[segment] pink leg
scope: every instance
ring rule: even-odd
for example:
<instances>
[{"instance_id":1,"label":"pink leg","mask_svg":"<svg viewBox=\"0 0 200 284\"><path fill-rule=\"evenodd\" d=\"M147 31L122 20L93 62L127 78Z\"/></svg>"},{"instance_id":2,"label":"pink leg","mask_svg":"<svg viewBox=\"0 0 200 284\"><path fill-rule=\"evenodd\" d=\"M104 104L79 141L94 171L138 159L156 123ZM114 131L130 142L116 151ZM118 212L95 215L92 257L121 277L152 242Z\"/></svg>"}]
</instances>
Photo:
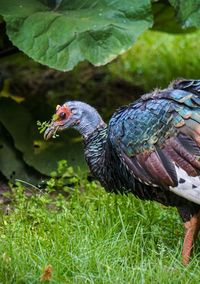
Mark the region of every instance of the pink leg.
<instances>
[{"instance_id":1,"label":"pink leg","mask_svg":"<svg viewBox=\"0 0 200 284\"><path fill-rule=\"evenodd\" d=\"M185 230L185 234L183 247L182 252L182 261L183 265L187 265L189 263L191 251L192 251L193 245L194 242L197 237L200 227L200 211L199 213L195 215L188 221L184 223Z\"/></svg>"}]
</instances>

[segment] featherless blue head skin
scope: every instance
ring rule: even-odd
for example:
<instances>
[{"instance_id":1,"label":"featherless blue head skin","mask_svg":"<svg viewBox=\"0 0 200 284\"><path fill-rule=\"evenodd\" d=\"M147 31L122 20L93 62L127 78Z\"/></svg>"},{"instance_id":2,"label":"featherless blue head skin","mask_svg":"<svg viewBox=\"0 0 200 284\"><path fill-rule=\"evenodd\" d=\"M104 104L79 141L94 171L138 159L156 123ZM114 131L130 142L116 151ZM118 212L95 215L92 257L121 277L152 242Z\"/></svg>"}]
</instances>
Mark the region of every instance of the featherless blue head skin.
<instances>
[{"instance_id":1,"label":"featherless blue head skin","mask_svg":"<svg viewBox=\"0 0 200 284\"><path fill-rule=\"evenodd\" d=\"M50 125L46 130L44 134L44 137L46 140L50 138L57 132L63 131L64 130L68 128L73 128L79 131L84 138L85 136L85 138L93 132L99 126L104 124L104 123L101 117L96 110L96 109L85 103L78 101L69 101L60 106L59 104L56 108L56 113Z\"/></svg>"}]
</instances>

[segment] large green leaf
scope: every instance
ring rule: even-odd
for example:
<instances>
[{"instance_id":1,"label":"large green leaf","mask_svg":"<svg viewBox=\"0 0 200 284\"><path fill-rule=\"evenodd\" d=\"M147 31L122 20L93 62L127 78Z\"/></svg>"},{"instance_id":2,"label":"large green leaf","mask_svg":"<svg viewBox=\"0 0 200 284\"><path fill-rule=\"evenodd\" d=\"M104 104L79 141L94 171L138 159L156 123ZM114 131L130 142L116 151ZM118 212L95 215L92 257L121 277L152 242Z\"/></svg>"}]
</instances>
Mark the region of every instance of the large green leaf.
<instances>
[{"instance_id":1,"label":"large green leaf","mask_svg":"<svg viewBox=\"0 0 200 284\"><path fill-rule=\"evenodd\" d=\"M178 19L181 23L183 28L194 27L199 28L200 26L200 1L198 0L186 0L188 1L182 0L169 0L170 4L175 8L177 15Z\"/></svg>"},{"instance_id":2,"label":"large green leaf","mask_svg":"<svg viewBox=\"0 0 200 284\"><path fill-rule=\"evenodd\" d=\"M0 11L7 23L7 32L12 42L20 49L35 60L41 63L60 70L70 70L80 61L87 60L96 66L105 64L113 59L118 55L122 53L132 46L138 36L152 25L151 5L150 0L111 0L100 0L96 1L92 0L70 0L54 1L55 5L54 9L50 8L52 1L32 0L33 1L21 0L1 0Z\"/></svg>"}]
</instances>

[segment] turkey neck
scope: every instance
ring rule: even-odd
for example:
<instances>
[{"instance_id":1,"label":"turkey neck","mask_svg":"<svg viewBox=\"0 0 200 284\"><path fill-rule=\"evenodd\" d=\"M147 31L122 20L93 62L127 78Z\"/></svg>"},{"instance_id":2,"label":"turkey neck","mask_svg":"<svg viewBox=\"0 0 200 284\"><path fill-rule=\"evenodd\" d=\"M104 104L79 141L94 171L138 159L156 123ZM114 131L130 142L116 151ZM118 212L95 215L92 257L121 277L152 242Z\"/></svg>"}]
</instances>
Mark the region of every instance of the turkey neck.
<instances>
[{"instance_id":1,"label":"turkey neck","mask_svg":"<svg viewBox=\"0 0 200 284\"><path fill-rule=\"evenodd\" d=\"M108 131L107 126L108 125L104 124L96 128L94 132L89 135L88 137L84 137L85 157L85 158L92 173L101 183L104 186L106 186L105 181L105 157L107 141L107 137Z\"/></svg>"},{"instance_id":2,"label":"turkey neck","mask_svg":"<svg viewBox=\"0 0 200 284\"><path fill-rule=\"evenodd\" d=\"M99 114L96 109L85 103L79 102L75 102L76 108L80 110L81 117L79 123L74 124L74 128L79 131L83 138L85 147L85 157L89 167L92 173L101 183L106 184L102 182L104 178L105 158L105 147L107 140L107 126Z\"/></svg>"}]
</instances>

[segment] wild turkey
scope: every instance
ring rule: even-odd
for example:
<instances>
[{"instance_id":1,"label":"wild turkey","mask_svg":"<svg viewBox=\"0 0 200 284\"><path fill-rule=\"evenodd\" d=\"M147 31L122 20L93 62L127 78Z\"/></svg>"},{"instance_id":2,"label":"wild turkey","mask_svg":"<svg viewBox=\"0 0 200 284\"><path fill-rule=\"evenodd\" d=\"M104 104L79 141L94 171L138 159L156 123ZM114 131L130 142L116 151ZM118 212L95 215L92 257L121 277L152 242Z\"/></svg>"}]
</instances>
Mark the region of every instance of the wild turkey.
<instances>
[{"instance_id":1,"label":"wild turkey","mask_svg":"<svg viewBox=\"0 0 200 284\"><path fill-rule=\"evenodd\" d=\"M71 127L75 128L82 134L85 148L85 157L92 173L108 191L125 193L131 192L138 197L145 200L155 200L167 206L175 206L184 222L185 235L182 253L183 259L183 264L188 264L192 247L200 227L200 80L176 80L165 90L156 90L151 93L143 95L140 99L127 106L121 108L113 114L108 125L105 124L96 110L87 104L79 101L70 101L56 108L56 115L45 132L44 138L48 139L56 132Z\"/></svg>"}]
</instances>

